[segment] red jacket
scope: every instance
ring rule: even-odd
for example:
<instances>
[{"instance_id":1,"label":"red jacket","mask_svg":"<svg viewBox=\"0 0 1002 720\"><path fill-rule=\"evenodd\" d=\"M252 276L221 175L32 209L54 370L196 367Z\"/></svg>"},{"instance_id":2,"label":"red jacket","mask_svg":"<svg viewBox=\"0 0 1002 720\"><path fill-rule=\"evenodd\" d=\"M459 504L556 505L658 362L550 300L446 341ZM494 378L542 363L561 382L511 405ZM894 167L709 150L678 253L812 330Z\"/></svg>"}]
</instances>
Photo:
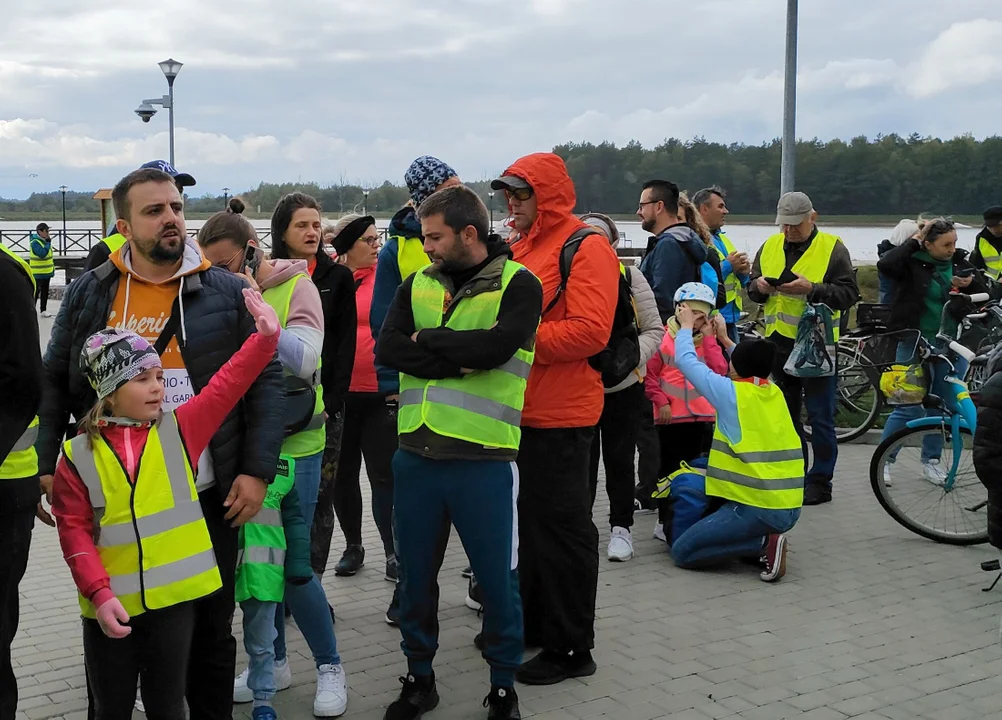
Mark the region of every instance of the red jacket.
<instances>
[{"instance_id":1,"label":"red jacket","mask_svg":"<svg viewBox=\"0 0 1002 720\"><path fill-rule=\"evenodd\" d=\"M565 292L554 308L543 316L536 338L535 357L529 378L522 418L522 426L538 428L576 428L596 425L603 409L604 389L600 374L589 365L588 358L600 352L608 344L618 297L619 261L607 239L597 234L583 240L574 259ZM540 279L543 289L543 309L552 301L560 282L559 255L564 242L577 230L587 226L573 215L576 199L574 186L561 159L553 153L538 153L518 159L504 174L521 177L532 186L537 200L538 217L526 236L515 238L511 244L515 261L524 265Z\"/></svg>"},{"instance_id":2,"label":"red jacket","mask_svg":"<svg viewBox=\"0 0 1002 720\"><path fill-rule=\"evenodd\" d=\"M349 391L360 393L378 393L378 380L376 372L374 354L375 344L369 319L375 279L376 266L354 271L356 287L355 295L357 312L357 335L353 369Z\"/></svg>"},{"instance_id":3,"label":"red jacket","mask_svg":"<svg viewBox=\"0 0 1002 720\"><path fill-rule=\"evenodd\" d=\"M279 334L269 336L253 333L238 352L215 374L203 390L175 410L178 424L190 458L199 458L217 429L275 355ZM52 508L64 557L78 590L97 607L112 597L109 577L98 555L93 536L94 514L86 487L70 463L60 456L54 475ZM136 465L145 447L149 429L116 425L102 428L102 436L126 465L130 483L134 483Z\"/></svg>"}]
</instances>

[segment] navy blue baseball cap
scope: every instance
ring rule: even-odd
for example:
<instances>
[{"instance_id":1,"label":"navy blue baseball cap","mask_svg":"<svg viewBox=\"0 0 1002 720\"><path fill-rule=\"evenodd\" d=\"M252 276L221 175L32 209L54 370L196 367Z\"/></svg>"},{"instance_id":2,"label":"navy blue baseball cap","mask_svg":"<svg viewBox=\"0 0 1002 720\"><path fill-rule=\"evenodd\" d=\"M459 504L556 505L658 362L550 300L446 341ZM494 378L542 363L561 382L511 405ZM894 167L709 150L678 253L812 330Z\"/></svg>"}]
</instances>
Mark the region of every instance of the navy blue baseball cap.
<instances>
[{"instance_id":1,"label":"navy blue baseball cap","mask_svg":"<svg viewBox=\"0 0 1002 720\"><path fill-rule=\"evenodd\" d=\"M190 174L178 172L170 163L164 160L155 160L143 164L139 169L157 169L167 173L173 177L177 185L181 187L188 187L196 185L196 181Z\"/></svg>"}]
</instances>

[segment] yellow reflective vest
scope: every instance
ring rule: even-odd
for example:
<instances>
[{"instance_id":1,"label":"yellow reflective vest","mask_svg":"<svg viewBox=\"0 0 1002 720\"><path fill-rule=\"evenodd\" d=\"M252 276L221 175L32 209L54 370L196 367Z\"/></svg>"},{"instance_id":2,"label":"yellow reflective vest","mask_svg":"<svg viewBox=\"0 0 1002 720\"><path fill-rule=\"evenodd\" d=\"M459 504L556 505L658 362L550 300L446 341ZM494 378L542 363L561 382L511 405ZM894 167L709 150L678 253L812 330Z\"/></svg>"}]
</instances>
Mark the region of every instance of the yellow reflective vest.
<instances>
[{"instance_id":1,"label":"yellow reflective vest","mask_svg":"<svg viewBox=\"0 0 1002 720\"><path fill-rule=\"evenodd\" d=\"M37 454L34 447L38 435L39 419L35 416L25 431L15 443L10 452L0 465L0 481L7 479L24 479L38 475L39 470ZM33 288L37 287L29 264L4 245L0 244L0 254L7 256L19 266L31 283Z\"/></svg>"},{"instance_id":2,"label":"yellow reflective vest","mask_svg":"<svg viewBox=\"0 0 1002 720\"><path fill-rule=\"evenodd\" d=\"M95 520L94 537L100 559L110 578L111 589L131 617L146 611L165 608L206 596L220 589L222 584L211 541L196 491L194 473L173 412L165 412L150 430L145 447L137 465L138 474L133 484L127 476L121 461L103 437L97 437L89 448L87 435L79 435L63 445L65 458L72 463L87 489ZM79 596L79 604L84 617L95 618L95 608L89 599Z\"/></svg>"},{"instance_id":3,"label":"yellow reflective vest","mask_svg":"<svg viewBox=\"0 0 1002 720\"><path fill-rule=\"evenodd\" d=\"M763 509L793 509L802 507L804 487L804 457L800 438L794 426L782 392L775 384L764 380L754 379L734 382L741 439L734 444L722 433L718 423L713 437L706 475L705 490L707 495Z\"/></svg>"},{"instance_id":4,"label":"yellow reflective vest","mask_svg":"<svg viewBox=\"0 0 1002 720\"><path fill-rule=\"evenodd\" d=\"M400 276L402 281L430 264L428 256L424 251L422 238L410 238L402 236L396 236L397 244L397 259Z\"/></svg>"},{"instance_id":5,"label":"yellow reflective vest","mask_svg":"<svg viewBox=\"0 0 1002 720\"><path fill-rule=\"evenodd\" d=\"M125 237L119 233L115 233L101 240L107 246L112 254L128 242Z\"/></svg>"},{"instance_id":6,"label":"yellow reflective vest","mask_svg":"<svg viewBox=\"0 0 1002 720\"><path fill-rule=\"evenodd\" d=\"M989 241L982 237L978 237L978 246L977 246L987 269L988 274L997 280L1002 276L1002 256Z\"/></svg>"},{"instance_id":7,"label":"yellow reflective vest","mask_svg":"<svg viewBox=\"0 0 1002 720\"><path fill-rule=\"evenodd\" d=\"M787 295L777 292L770 295L764 306L766 338L775 333L791 339L796 339L798 325L808 305L806 296ZM807 250L790 270L815 284L822 283L827 272L832 254L836 245L840 240L837 236L818 231ZM762 277L779 278L786 268L786 258L784 250L785 236L781 232L770 237L763 246L760 257ZM832 311L835 341L839 340L840 311Z\"/></svg>"},{"instance_id":8,"label":"yellow reflective vest","mask_svg":"<svg viewBox=\"0 0 1002 720\"><path fill-rule=\"evenodd\" d=\"M55 269L53 250L50 242L46 254L42 256L36 255L33 242L36 240L44 242L41 237L33 233L29 242L31 249L29 260L29 264L32 275L41 278L49 278L53 276Z\"/></svg>"},{"instance_id":9,"label":"yellow reflective vest","mask_svg":"<svg viewBox=\"0 0 1002 720\"><path fill-rule=\"evenodd\" d=\"M737 275L733 270L723 280L726 292L726 300L727 304L733 303L739 313L743 308L743 302L739 292L741 288L741 282ZM732 253L736 252L736 249L724 232L718 232L715 237L720 239L724 246L726 251L721 251L714 242L713 246L722 262Z\"/></svg>"},{"instance_id":10,"label":"yellow reflective vest","mask_svg":"<svg viewBox=\"0 0 1002 720\"><path fill-rule=\"evenodd\" d=\"M411 433L424 425L437 434L492 448L517 449L519 445L521 414L527 382L534 356L534 346L518 349L514 356L497 369L475 371L458 378L428 380L401 373L398 419L399 434ZM446 297L446 287L430 273L432 266L415 275L411 292L411 305L416 331L443 326L443 318L448 307L455 306L444 326L455 330L481 330L491 328L496 322L503 295L512 278L519 272L527 270L521 265L501 256L491 263L455 298Z\"/></svg>"}]
</instances>

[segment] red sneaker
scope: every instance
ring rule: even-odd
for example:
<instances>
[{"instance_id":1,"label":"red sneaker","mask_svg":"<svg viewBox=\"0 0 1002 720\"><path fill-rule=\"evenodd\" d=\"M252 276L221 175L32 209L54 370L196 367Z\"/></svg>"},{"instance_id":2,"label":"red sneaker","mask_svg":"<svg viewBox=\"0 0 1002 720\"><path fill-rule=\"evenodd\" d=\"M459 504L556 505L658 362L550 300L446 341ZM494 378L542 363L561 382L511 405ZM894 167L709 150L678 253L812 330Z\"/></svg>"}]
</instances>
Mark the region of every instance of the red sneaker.
<instances>
[{"instance_id":1,"label":"red sneaker","mask_svg":"<svg viewBox=\"0 0 1002 720\"><path fill-rule=\"evenodd\" d=\"M786 573L787 540L784 534L769 534L767 538L767 542L765 550L765 561L766 569L759 574L762 581L769 582L775 582L781 579Z\"/></svg>"}]
</instances>

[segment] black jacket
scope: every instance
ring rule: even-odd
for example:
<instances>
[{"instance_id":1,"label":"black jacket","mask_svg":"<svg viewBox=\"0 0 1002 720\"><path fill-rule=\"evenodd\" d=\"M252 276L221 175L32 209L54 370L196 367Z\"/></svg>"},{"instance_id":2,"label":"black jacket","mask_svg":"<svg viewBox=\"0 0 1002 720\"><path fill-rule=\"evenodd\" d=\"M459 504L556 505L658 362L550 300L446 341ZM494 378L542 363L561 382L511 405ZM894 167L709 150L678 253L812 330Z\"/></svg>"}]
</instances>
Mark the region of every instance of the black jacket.
<instances>
[{"instance_id":1,"label":"black jacket","mask_svg":"<svg viewBox=\"0 0 1002 720\"><path fill-rule=\"evenodd\" d=\"M321 376L324 394L323 400L327 413L332 415L340 411L350 386L356 346L357 313L353 273L345 266L336 263L322 251L317 254L317 263L312 278L319 292L323 309L325 329L322 353L322 365Z\"/></svg>"},{"instance_id":2,"label":"black jacket","mask_svg":"<svg viewBox=\"0 0 1002 720\"><path fill-rule=\"evenodd\" d=\"M925 298L934 274L934 264L913 257L920 249L919 240L909 239L896 248L885 253L877 262L878 272L891 280L893 284L893 292L889 325L891 330L917 329L926 310ZM967 259L967 251L958 249L953 256L954 274L959 270L969 269L973 266ZM987 288L980 274L975 273L973 283L962 291L967 294L986 292Z\"/></svg>"},{"instance_id":3,"label":"black jacket","mask_svg":"<svg viewBox=\"0 0 1002 720\"><path fill-rule=\"evenodd\" d=\"M502 298L495 326L479 330L458 331L444 326L468 290L473 295L493 289L507 260L511 259L511 251L505 242L493 241L488 244L488 258L476 268L455 273L444 273L434 265L423 271L441 281L451 296L458 299L450 304L443 317L443 326L421 330L415 343L410 337L416 332L410 298L415 274L408 277L398 289L377 340L376 361L385 366L419 378L438 379L462 377L461 369L486 370L497 368L512 358L518 348L532 348L542 308L542 288L538 279L529 271L518 272L511 280ZM518 451L505 449L490 449L460 440L440 436L423 425L417 431L400 436L400 447L432 459L475 459L514 460Z\"/></svg>"},{"instance_id":4,"label":"black jacket","mask_svg":"<svg viewBox=\"0 0 1002 720\"><path fill-rule=\"evenodd\" d=\"M97 397L80 370L78 361L84 341L93 333L105 328L121 272L109 261L96 270L88 272L71 283L58 312L43 361L43 398L40 412L39 457L40 473L52 475L71 414L79 420L93 406ZM216 267L184 277L182 294L186 343L179 325L175 335L195 391L199 392L255 330L254 320L245 308L241 290L246 286L240 277ZM276 473L279 450L283 439L284 385L282 367L276 358L271 362L234 410L228 415L210 443L217 486L225 497L237 475L246 474L271 481Z\"/></svg>"},{"instance_id":5,"label":"black jacket","mask_svg":"<svg viewBox=\"0 0 1002 720\"><path fill-rule=\"evenodd\" d=\"M91 247L85 262L84 272L97 268L104 264L109 258L111 254L111 250L107 243L100 241Z\"/></svg>"},{"instance_id":6,"label":"black jacket","mask_svg":"<svg viewBox=\"0 0 1002 720\"><path fill-rule=\"evenodd\" d=\"M989 540L995 547L1002 548L1002 372L995 372L981 390L977 421L977 427L974 438L973 459L976 472L988 491L988 502L987 513Z\"/></svg>"},{"instance_id":7,"label":"black jacket","mask_svg":"<svg viewBox=\"0 0 1002 720\"><path fill-rule=\"evenodd\" d=\"M4 253L0 252L0 285L3 289L4 300L0 307L0 430L0 464L7 457L16 442L23 434L37 413L41 397L41 360L39 346L39 334L33 299L32 283L22 268ZM39 488L36 476L20 479L0 479L0 516L12 512L33 509L39 500Z\"/></svg>"}]
</instances>

